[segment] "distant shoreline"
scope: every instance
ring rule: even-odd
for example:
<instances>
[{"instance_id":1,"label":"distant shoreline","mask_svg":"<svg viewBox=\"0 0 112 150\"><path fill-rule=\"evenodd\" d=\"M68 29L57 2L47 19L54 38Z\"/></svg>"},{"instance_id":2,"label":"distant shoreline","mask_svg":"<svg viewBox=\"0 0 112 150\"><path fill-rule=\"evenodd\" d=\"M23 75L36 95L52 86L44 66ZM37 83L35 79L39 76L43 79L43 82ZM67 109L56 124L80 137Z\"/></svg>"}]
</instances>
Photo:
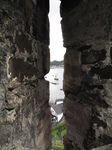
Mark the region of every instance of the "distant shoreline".
<instances>
[{"instance_id":1,"label":"distant shoreline","mask_svg":"<svg viewBox=\"0 0 112 150\"><path fill-rule=\"evenodd\" d=\"M58 65L60 66L53 65L49 67L51 68L50 69L63 68L64 68L64 65Z\"/></svg>"},{"instance_id":2,"label":"distant shoreline","mask_svg":"<svg viewBox=\"0 0 112 150\"><path fill-rule=\"evenodd\" d=\"M50 62L50 66L59 66L64 65L64 61L63 60L59 61L55 60Z\"/></svg>"}]
</instances>

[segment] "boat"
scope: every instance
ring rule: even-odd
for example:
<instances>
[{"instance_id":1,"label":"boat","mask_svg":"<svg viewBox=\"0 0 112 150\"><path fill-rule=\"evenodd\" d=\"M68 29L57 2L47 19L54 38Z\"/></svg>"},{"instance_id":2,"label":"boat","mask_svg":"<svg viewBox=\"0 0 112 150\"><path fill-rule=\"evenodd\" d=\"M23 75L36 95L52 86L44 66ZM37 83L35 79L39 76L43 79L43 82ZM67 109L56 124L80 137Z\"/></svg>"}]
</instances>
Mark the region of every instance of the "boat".
<instances>
[{"instance_id":1,"label":"boat","mask_svg":"<svg viewBox=\"0 0 112 150\"><path fill-rule=\"evenodd\" d=\"M60 79L56 76L58 75L55 75L54 80L58 80Z\"/></svg>"},{"instance_id":2,"label":"boat","mask_svg":"<svg viewBox=\"0 0 112 150\"><path fill-rule=\"evenodd\" d=\"M54 84L55 84L55 85L59 83L51 82L49 83Z\"/></svg>"},{"instance_id":3,"label":"boat","mask_svg":"<svg viewBox=\"0 0 112 150\"><path fill-rule=\"evenodd\" d=\"M56 76L54 79L55 80L59 80Z\"/></svg>"}]
</instances>

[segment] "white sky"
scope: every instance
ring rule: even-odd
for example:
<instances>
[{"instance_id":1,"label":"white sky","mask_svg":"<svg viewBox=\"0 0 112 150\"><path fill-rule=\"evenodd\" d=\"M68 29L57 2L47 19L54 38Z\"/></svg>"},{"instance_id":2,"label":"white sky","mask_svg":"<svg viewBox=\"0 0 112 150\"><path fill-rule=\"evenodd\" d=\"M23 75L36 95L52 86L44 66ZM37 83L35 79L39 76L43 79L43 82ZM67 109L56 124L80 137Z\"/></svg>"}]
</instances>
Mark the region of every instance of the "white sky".
<instances>
[{"instance_id":1,"label":"white sky","mask_svg":"<svg viewBox=\"0 0 112 150\"><path fill-rule=\"evenodd\" d=\"M61 22L60 13L59 7L60 5L60 1L58 0L50 0L50 11L49 15L50 25L50 61L56 60L61 61L59 60L63 60L65 52L65 48L63 47L63 43L62 34L60 20Z\"/></svg>"}]
</instances>

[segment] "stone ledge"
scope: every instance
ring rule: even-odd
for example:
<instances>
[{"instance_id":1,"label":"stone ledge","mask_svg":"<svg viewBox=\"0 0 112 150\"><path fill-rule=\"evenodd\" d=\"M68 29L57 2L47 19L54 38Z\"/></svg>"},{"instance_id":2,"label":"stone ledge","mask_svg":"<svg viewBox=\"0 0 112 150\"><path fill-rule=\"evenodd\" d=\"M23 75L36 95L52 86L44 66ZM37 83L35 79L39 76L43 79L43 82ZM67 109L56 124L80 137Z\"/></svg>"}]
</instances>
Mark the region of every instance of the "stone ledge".
<instances>
[{"instance_id":1,"label":"stone ledge","mask_svg":"<svg viewBox=\"0 0 112 150\"><path fill-rule=\"evenodd\" d=\"M112 144L109 144L109 145L98 147L90 150L112 150Z\"/></svg>"}]
</instances>

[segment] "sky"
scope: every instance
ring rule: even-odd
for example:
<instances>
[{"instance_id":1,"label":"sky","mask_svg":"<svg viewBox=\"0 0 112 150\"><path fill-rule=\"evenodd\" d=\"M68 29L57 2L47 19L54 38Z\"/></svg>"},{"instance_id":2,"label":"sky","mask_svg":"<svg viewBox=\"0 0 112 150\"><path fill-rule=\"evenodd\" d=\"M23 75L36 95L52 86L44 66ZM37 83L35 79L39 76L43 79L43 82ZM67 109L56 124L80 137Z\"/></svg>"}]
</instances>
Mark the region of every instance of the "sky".
<instances>
[{"instance_id":1,"label":"sky","mask_svg":"<svg viewBox=\"0 0 112 150\"><path fill-rule=\"evenodd\" d=\"M49 14L50 26L50 61L57 60L59 61L64 59L65 49L63 46L63 43L62 34L60 21L61 21L59 6L60 6L60 1L58 0L50 0L50 10Z\"/></svg>"}]
</instances>

